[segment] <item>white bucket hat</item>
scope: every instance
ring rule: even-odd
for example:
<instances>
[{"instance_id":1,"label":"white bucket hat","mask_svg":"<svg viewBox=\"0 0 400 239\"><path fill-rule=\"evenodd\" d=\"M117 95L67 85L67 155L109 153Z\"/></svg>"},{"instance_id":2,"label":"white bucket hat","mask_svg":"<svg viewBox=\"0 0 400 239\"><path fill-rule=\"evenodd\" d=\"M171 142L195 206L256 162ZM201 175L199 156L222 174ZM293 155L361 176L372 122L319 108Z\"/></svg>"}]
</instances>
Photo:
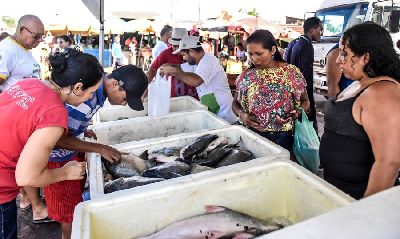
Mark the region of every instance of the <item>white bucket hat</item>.
<instances>
[{"instance_id":1,"label":"white bucket hat","mask_svg":"<svg viewBox=\"0 0 400 239\"><path fill-rule=\"evenodd\" d=\"M200 47L201 47L201 43L199 41L198 37L192 36L187 36L183 38L182 39L179 43L179 47L175 52L174 50L173 54L177 54L178 53L182 50L187 49L194 49Z\"/></svg>"},{"instance_id":2,"label":"white bucket hat","mask_svg":"<svg viewBox=\"0 0 400 239\"><path fill-rule=\"evenodd\" d=\"M171 38L168 39L168 42L173 45L179 45L180 40L186 36L188 36L188 31L184 28L174 28L172 32L172 34Z\"/></svg>"}]
</instances>

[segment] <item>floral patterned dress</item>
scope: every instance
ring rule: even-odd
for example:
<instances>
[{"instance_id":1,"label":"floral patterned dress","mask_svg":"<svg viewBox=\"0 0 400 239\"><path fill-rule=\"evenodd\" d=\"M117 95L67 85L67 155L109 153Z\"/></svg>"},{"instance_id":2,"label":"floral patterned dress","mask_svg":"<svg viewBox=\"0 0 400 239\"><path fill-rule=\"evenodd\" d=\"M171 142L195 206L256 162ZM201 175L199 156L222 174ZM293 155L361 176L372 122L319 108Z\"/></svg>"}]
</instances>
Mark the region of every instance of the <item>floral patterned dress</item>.
<instances>
[{"instance_id":1,"label":"floral patterned dress","mask_svg":"<svg viewBox=\"0 0 400 239\"><path fill-rule=\"evenodd\" d=\"M246 112L254 114L260 122L260 127L256 130L264 132L276 132L289 131L293 129L294 121L283 124L278 123L276 119L278 115L282 118L287 118L287 114L292 110L300 108L300 97L306 89L306 82L300 71L296 66L284 63L284 65L266 69L256 68L246 69L238 78L236 84L236 88L238 95L238 101Z\"/></svg>"}]
</instances>

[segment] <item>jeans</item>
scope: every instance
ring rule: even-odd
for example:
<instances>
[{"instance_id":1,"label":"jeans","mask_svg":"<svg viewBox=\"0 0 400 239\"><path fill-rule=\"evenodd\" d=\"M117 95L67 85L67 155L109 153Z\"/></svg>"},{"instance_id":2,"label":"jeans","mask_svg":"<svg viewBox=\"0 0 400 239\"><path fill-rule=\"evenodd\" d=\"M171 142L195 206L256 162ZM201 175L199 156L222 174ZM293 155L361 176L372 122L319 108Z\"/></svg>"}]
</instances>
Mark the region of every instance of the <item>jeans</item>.
<instances>
[{"instance_id":1,"label":"jeans","mask_svg":"<svg viewBox=\"0 0 400 239\"><path fill-rule=\"evenodd\" d=\"M17 237L17 213L16 198L11 201L6 203L0 204L0 239L16 239Z\"/></svg>"}]
</instances>

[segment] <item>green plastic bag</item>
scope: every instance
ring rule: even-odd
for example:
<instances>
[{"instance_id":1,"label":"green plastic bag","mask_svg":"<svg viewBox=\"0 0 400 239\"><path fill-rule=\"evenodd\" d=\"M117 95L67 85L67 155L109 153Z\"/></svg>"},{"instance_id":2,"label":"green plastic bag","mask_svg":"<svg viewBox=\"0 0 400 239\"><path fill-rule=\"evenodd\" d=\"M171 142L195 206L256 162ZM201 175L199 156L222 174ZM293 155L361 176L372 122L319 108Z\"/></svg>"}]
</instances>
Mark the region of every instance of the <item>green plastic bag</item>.
<instances>
[{"instance_id":1,"label":"green plastic bag","mask_svg":"<svg viewBox=\"0 0 400 239\"><path fill-rule=\"evenodd\" d=\"M220 105L218 103L214 94L215 93L212 93L205 95L201 97L200 102L208 107L208 110L213 113L216 114L218 113L220 109Z\"/></svg>"},{"instance_id":2,"label":"green plastic bag","mask_svg":"<svg viewBox=\"0 0 400 239\"><path fill-rule=\"evenodd\" d=\"M301 122L298 120L295 121L294 139L294 143L293 150L297 160L299 164L314 173L317 173L320 165L319 152L320 141L313 127L313 124L309 121L307 116L303 110L302 112L302 118Z\"/></svg>"}]
</instances>

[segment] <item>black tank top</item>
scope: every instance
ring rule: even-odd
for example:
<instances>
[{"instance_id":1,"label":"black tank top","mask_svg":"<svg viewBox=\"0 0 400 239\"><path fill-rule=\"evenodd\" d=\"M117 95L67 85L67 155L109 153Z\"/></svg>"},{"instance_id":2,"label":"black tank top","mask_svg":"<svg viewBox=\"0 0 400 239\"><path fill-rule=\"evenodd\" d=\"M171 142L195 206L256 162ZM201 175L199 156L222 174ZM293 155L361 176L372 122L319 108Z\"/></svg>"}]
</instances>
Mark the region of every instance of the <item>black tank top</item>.
<instances>
[{"instance_id":1,"label":"black tank top","mask_svg":"<svg viewBox=\"0 0 400 239\"><path fill-rule=\"evenodd\" d=\"M324 110L324 118L325 122L324 131L320 144L320 158L324 171L324 179L330 183L356 199L362 198L366 190L371 169L374 162L375 161L370 141L363 127L354 120L352 114L353 105L355 101L372 83L359 92L356 96L342 101L336 101L336 97L332 97L325 103Z\"/></svg>"}]
</instances>

